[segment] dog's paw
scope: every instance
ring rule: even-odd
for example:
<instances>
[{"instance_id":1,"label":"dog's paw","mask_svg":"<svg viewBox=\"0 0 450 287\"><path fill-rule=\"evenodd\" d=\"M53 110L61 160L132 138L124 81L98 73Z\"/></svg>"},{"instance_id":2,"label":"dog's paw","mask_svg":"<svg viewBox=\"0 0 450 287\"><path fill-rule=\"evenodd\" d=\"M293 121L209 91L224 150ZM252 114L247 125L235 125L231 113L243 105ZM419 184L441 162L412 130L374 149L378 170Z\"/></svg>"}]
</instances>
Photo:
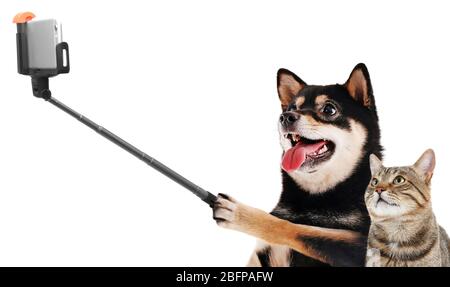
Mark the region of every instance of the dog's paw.
<instances>
[{"instance_id":1,"label":"dog's paw","mask_svg":"<svg viewBox=\"0 0 450 287\"><path fill-rule=\"evenodd\" d=\"M217 224L222 227L227 228L233 229L234 225L236 225L238 220L238 216L237 216L239 204L236 200L227 195L223 194L219 194L213 208L213 217Z\"/></svg>"}]
</instances>

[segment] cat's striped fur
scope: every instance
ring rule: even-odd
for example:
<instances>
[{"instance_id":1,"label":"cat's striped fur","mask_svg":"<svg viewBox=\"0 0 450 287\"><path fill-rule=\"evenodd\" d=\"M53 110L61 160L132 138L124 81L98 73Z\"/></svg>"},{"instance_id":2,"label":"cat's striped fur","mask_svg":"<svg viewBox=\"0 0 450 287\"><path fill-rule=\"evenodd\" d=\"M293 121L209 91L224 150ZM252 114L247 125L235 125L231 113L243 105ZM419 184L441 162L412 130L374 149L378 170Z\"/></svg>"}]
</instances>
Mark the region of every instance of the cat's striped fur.
<instances>
[{"instance_id":1,"label":"cat's striped fur","mask_svg":"<svg viewBox=\"0 0 450 287\"><path fill-rule=\"evenodd\" d=\"M370 159L370 164L373 178L367 189L365 196L366 203L371 219L371 225L368 237L368 249L366 259L366 266L396 267L417 266L450 266L449 251L449 239L444 229L438 225L431 206L430 183L435 164L435 156L433 150L427 150L414 165L405 167L395 167L385 168L377 157L372 155Z\"/></svg>"}]
</instances>

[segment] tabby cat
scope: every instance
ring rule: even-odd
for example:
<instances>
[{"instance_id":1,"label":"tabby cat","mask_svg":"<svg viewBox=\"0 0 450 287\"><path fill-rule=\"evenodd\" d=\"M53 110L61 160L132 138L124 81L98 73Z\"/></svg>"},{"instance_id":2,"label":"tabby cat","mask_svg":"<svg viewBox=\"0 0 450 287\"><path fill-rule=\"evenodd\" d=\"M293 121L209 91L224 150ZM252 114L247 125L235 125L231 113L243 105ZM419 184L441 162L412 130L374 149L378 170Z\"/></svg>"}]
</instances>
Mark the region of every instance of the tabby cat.
<instances>
[{"instance_id":1,"label":"tabby cat","mask_svg":"<svg viewBox=\"0 0 450 287\"><path fill-rule=\"evenodd\" d=\"M366 260L366 266L375 266L386 267L395 266L399 267L416 266L450 266L449 249L449 239L444 229L439 226L433 213L430 198L430 184L435 164L435 154L431 149L424 152L414 165L405 167L395 167L385 168L380 160L374 155L370 155L370 167L372 175L372 179L366 191L365 196L366 205L371 219L371 225L368 237L368 246Z\"/></svg>"}]
</instances>

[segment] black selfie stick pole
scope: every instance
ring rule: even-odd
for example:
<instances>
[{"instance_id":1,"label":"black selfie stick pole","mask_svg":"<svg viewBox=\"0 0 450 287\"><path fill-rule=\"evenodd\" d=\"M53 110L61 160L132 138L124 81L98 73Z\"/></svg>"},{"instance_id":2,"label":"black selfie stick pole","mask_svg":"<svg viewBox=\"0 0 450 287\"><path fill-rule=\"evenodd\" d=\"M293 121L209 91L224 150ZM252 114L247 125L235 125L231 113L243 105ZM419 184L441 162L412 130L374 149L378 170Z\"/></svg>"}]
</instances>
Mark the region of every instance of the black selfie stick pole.
<instances>
[{"instance_id":1,"label":"black selfie stick pole","mask_svg":"<svg viewBox=\"0 0 450 287\"><path fill-rule=\"evenodd\" d=\"M56 99L50 96L46 100L50 103L77 119L81 122L112 142L121 147L133 155L146 163L163 174L184 187L192 192L209 205L212 206L216 200L216 196L205 190L182 176L144 152L132 145L113 133L62 103ZM50 92L48 89L46 93Z\"/></svg>"}]
</instances>

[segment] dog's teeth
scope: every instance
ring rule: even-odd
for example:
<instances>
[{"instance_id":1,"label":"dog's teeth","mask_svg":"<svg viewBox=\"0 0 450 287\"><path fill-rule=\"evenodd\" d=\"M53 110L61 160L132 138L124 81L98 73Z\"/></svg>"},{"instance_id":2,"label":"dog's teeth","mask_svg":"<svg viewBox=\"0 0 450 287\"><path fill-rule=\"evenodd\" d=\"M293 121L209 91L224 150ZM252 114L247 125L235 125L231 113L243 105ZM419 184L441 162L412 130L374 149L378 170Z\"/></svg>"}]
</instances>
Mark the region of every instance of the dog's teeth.
<instances>
[{"instance_id":1,"label":"dog's teeth","mask_svg":"<svg viewBox=\"0 0 450 287\"><path fill-rule=\"evenodd\" d=\"M322 154L326 152L328 149L326 145L325 145L319 150L318 154Z\"/></svg>"}]
</instances>

